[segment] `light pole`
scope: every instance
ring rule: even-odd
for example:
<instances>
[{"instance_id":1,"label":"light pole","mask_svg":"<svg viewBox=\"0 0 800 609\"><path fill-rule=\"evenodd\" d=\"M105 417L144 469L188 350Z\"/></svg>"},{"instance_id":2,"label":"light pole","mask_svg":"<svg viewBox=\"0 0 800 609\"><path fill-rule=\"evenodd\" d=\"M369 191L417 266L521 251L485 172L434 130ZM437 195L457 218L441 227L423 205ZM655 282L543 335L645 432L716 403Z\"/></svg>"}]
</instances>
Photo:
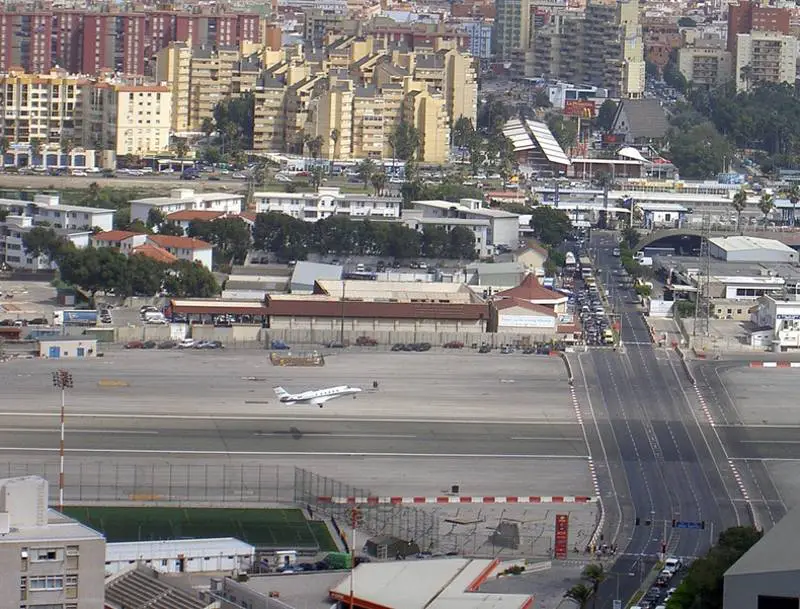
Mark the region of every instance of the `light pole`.
<instances>
[{"instance_id":1,"label":"light pole","mask_svg":"<svg viewBox=\"0 0 800 609\"><path fill-rule=\"evenodd\" d=\"M64 462L65 458L64 454L65 448L65 400L66 390L74 387L73 378L70 372L64 369L60 369L52 373L53 383L54 387L60 389L61 395L60 422L60 445L59 454L60 458L59 477L59 501L58 508L60 512L63 512L64 504Z\"/></svg>"}]
</instances>

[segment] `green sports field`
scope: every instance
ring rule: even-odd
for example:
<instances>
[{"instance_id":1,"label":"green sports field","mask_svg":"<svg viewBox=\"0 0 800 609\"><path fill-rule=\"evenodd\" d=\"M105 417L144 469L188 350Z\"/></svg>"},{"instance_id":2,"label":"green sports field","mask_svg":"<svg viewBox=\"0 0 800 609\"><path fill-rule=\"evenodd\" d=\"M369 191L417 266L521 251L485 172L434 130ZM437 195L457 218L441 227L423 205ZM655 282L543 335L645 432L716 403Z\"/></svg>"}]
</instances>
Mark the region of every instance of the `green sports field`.
<instances>
[{"instance_id":1,"label":"green sports field","mask_svg":"<svg viewBox=\"0 0 800 609\"><path fill-rule=\"evenodd\" d=\"M68 507L64 510L67 515L103 533L109 542L120 542L191 538L234 537L260 548L269 549L317 549L324 551L337 551L336 547L324 522L308 521L300 509L194 509L151 507Z\"/></svg>"}]
</instances>

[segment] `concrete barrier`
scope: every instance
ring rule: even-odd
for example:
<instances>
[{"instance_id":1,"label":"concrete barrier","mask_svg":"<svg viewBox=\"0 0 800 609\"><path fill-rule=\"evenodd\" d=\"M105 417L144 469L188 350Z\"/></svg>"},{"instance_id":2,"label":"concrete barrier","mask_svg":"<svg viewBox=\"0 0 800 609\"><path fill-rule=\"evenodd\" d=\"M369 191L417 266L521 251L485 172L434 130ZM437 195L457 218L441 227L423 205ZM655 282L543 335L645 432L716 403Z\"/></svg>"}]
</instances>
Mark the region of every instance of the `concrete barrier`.
<instances>
[{"instance_id":1,"label":"concrete barrier","mask_svg":"<svg viewBox=\"0 0 800 609\"><path fill-rule=\"evenodd\" d=\"M676 344L675 349L679 356L681 363L683 369L690 382L693 386L697 385L696 379L691 371L684 352L680 347Z\"/></svg>"}]
</instances>

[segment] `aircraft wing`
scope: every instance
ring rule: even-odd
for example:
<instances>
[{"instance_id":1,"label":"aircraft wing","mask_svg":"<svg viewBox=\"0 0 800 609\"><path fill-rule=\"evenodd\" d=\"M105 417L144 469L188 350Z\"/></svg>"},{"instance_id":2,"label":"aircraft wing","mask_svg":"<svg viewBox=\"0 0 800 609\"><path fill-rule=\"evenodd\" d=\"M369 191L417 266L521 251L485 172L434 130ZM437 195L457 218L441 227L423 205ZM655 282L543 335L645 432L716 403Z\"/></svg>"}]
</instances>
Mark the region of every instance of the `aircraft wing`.
<instances>
[{"instance_id":1,"label":"aircraft wing","mask_svg":"<svg viewBox=\"0 0 800 609\"><path fill-rule=\"evenodd\" d=\"M338 396L332 395L334 396L323 396L312 399L308 401L313 405L322 406L328 401Z\"/></svg>"}]
</instances>

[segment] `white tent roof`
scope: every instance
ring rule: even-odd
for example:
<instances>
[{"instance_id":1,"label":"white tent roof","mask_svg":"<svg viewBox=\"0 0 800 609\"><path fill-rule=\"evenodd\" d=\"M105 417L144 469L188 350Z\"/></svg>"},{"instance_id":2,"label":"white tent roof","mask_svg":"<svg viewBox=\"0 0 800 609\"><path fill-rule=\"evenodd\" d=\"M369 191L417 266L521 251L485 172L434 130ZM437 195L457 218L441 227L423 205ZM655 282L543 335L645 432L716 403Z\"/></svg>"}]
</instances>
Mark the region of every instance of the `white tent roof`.
<instances>
[{"instance_id":1,"label":"white tent roof","mask_svg":"<svg viewBox=\"0 0 800 609\"><path fill-rule=\"evenodd\" d=\"M550 162L562 165L571 165L570 161L546 124L540 121L526 120L524 124L518 119L510 119L503 128L503 134L514 144L514 150L518 152L530 150L539 147Z\"/></svg>"},{"instance_id":2,"label":"white tent roof","mask_svg":"<svg viewBox=\"0 0 800 609\"><path fill-rule=\"evenodd\" d=\"M617 152L617 156L635 160L642 162L649 163L649 161L636 149L632 147L623 147Z\"/></svg>"}]
</instances>

